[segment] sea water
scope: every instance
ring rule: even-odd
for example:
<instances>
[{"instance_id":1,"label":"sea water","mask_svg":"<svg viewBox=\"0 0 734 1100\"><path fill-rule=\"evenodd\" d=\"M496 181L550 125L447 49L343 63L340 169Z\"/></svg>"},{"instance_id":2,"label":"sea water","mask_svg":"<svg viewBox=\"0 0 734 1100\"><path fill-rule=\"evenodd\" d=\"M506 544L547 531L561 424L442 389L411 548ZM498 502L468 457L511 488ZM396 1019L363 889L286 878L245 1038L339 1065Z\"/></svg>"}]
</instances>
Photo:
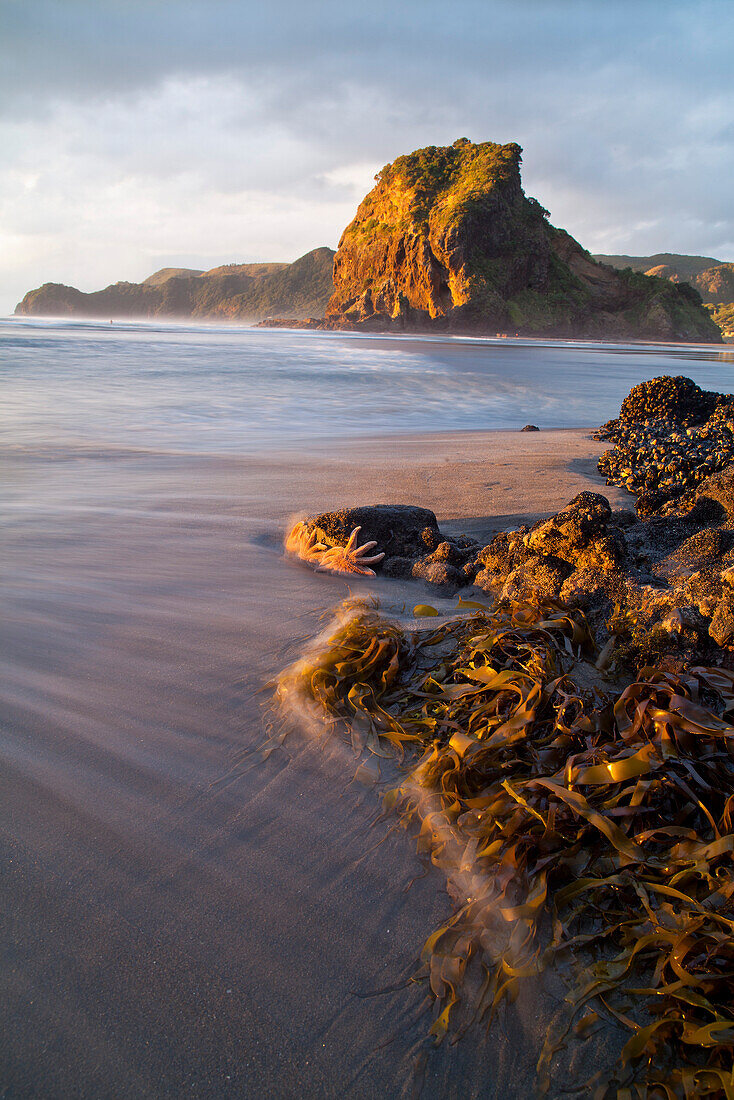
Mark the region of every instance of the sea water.
<instances>
[{"instance_id":1,"label":"sea water","mask_svg":"<svg viewBox=\"0 0 734 1100\"><path fill-rule=\"evenodd\" d=\"M529 421L542 428L595 426L615 415L632 385L660 374L686 374L706 389L734 390L734 351L709 346L621 345L526 340L372 335L155 322L128 323L14 318L0 321L0 382L3 412L0 422L0 445L23 449L49 446L107 446L178 451L246 453L325 437L486 429L519 429Z\"/></svg>"}]
</instances>

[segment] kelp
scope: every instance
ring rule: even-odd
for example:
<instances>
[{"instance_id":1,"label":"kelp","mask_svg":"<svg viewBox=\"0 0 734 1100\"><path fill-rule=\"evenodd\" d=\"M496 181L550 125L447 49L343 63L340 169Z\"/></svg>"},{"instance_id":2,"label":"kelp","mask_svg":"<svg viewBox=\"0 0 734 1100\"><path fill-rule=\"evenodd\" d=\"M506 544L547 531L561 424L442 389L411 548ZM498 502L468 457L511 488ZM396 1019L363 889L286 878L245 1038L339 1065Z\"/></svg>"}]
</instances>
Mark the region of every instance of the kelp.
<instances>
[{"instance_id":1,"label":"kelp","mask_svg":"<svg viewBox=\"0 0 734 1100\"><path fill-rule=\"evenodd\" d=\"M460 863L467 886L451 919L428 938L419 974L427 980L437 1009L431 1032L438 1042L449 1032L469 961L480 964L484 976L474 1015L491 1023L502 1003L514 1000L522 983L551 968L567 982L566 1002L552 1026L538 1064L539 1092L548 1091L554 1056L571 1037L580 1042L605 1019L625 1030L616 1071L586 1085L594 1096L734 1096L734 728L728 717L734 707L734 674L720 668L644 666L624 685L605 673L582 613L557 604L467 605L447 619L422 606L409 626L385 617L373 606L354 607L318 650L282 677L277 693L295 690L349 736L357 752L402 760L401 782L384 796L384 807L418 826L418 847L450 875Z\"/></svg>"}]
</instances>

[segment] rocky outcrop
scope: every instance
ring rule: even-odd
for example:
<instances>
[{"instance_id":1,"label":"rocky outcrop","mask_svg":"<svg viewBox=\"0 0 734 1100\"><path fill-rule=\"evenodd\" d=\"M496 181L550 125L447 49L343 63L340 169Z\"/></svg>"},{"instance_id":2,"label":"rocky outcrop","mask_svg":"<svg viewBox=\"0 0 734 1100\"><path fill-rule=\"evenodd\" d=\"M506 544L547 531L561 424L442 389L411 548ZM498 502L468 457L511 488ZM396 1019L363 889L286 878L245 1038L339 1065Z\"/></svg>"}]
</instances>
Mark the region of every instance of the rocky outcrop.
<instances>
[{"instance_id":1,"label":"rocky outcrop","mask_svg":"<svg viewBox=\"0 0 734 1100\"><path fill-rule=\"evenodd\" d=\"M480 546L468 537L450 538L440 531L435 514L428 509L404 505L373 505L324 513L304 519L301 524L320 543L327 547L345 546L353 529L360 528L360 542L375 542L385 558L375 569L388 576L421 579L432 585L446 588L450 593L468 582L463 568L475 555Z\"/></svg>"},{"instance_id":2,"label":"rocky outcrop","mask_svg":"<svg viewBox=\"0 0 734 1100\"><path fill-rule=\"evenodd\" d=\"M448 147L423 149L399 158L383 169L342 236L334 262L334 292L327 307L326 325L337 328L497 332L598 337L720 341L720 335L692 288L600 265L566 232L551 226L541 205L523 193L520 176L521 148L515 144L472 143L463 138Z\"/></svg>"},{"instance_id":3,"label":"rocky outcrop","mask_svg":"<svg viewBox=\"0 0 734 1100\"><path fill-rule=\"evenodd\" d=\"M179 319L219 318L254 322L279 314L287 314L296 320L322 315L332 290L333 250L320 247L290 264L231 264L203 272L186 269L162 269L140 284L121 282L99 291L87 294L68 286L48 283L28 293L16 307L15 315L100 317L105 319L165 317Z\"/></svg>"},{"instance_id":4,"label":"rocky outcrop","mask_svg":"<svg viewBox=\"0 0 734 1100\"><path fill-rule=\"evenodd\" d=\"M595 438L612 441L613 447L600 457L598 467L608 483L621 485L637 496L636 509L642 517L675 506L676 499L685 500L697 486L714 472L734 463L734 396L703 390L685 376L662 376L634 387L622 405L619 418L608 422L595 433Z\"/></svg>"},{"instance_id":5,"label":"rocky outcrop","mask_svg":"<svg viewBox=\"0 0 734 1100\"><path fill-rule=\"evenodd\" d=\"M450 537L441 531L432 511L415 507L373 506L322 514L305 521L311 532L329 546L345 546L354 527L362 527L362 540L374 540L386 558L374 568L388 576L419 579L446 596L472 586L493 600L517 601L557 600L562 605L583 610L598 640L610 643L602 658L626 667L667 660L684 664L723 663L734 669L734 459L725 463L719 431L731 437L727 446L734 448L734 397L702 390L686 377L657 378L635 387L622 404L619 417L600 430L602 436L624 441L626 461L635 461L636 483L645 487L646 471L658 478L671 464L671 455L692 455L703 446L724 467L708 472L705 462L693 467L688 489L651 515L645 509L613 511L605 495L582 491L560 511L531 525L500 532L484 547L466 537ZM650 455L639 447L652 432L655 444Z\"/></svg>"},{"instance_id":6,"label":"rocky outcrop","mask_svg":"<svg viewBox=\"0 0 734 1100\"><path fill-rule=\"evenodd\" d=\"M605 496L587 491L576 496L563 510L530 526L498 533L484 548L466 537L449 537L441 532L433 512L418 507L377 505L320 514L302 522L327 547L345 546L354 527L361 527L360 541L374 540L386 557L374 567L384 575L422 581L447 597L472 585L490 599L516 601L559 600L564 606L582 608L600 641L612 638L618 660L636 663L667 657L699 661L721 659L720 649L731 649L734 661L734 465L699 486L689 510L681 515L640 519L629 511L613 512Z\"/></svg>"}]
</instances>

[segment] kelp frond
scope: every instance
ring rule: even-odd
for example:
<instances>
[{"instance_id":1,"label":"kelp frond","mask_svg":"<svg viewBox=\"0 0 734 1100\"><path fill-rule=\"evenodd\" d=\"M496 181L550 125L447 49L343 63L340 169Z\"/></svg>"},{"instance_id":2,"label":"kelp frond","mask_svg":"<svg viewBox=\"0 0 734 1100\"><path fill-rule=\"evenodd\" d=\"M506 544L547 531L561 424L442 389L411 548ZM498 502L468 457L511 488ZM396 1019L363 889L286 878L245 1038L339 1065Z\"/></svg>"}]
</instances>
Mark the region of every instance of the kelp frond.
<instances>
[{"instance_id":1,"label":"kelp frond","mask_svg":"<svg viewBox=\"0 0 734 1100\"><path fill-rule=\"evenodd\" d=\"M423 954L424 972L438 1007L432 1032L439 1041L449 1029L469 958L480 958L487 974L478 1011L491 1019L502 1001L514 998L521 983L551 966L568 982L568 1017L551 1032L538 1066L541 1091L548 1088L550 1060L571 1029L582 1037L602 1013L630 1032L621 1050L617 1076L597 1083L599 1098L634 1085L637 1096L734 1096L734 728L727 717L734 704L734 675L720 668L645 667L627 684L612 683L594 664L594 644L582 614L555 603L503 605L402 625L381 615L374 607L354 608L317 652L290 670L285 680L335 724L349 731L355 749L406 756L404 780L384 797L385 805L419 826L419 844L450 875L456 854L448 855L448 837L471 873L472 888L448 923L429 938Z\"/></svg>"}]
</instances>

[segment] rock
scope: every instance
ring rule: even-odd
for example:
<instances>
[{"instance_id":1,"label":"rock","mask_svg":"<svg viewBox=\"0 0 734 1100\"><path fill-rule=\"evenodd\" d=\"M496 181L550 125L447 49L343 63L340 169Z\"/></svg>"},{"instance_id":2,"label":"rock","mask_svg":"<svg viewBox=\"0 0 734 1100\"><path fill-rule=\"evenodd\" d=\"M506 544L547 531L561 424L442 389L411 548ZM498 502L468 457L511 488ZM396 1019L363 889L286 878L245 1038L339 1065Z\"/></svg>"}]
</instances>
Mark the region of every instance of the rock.
<instances>
[{"instance_id":1,"label":"rock","mask_svg":"<svg viewBox=\"0 0 734 1100\"><path fill-rule=\"evenodd\" d=\"M382 566L383 571L391 568L390 559L394 558L415 560L436 547L443 541L435 515L432 511L420 507L401 505L372 505L329 512L308 518L305 522L310 530L315 530L317 539L329 546L340 546L345 545L352 530L357 526L361 527L359 542L377 541L376 551L383 551L386 556Z\"/></svg>"},{"instance_id":2,"label":"rock","mask_svg":"<svg viewBox=\"0 0 734 1100\"><path fill-rule=\"evenodd\" d=\"M436 587L447 588L454 590L464 584L465 580L461 572L453 566L441 561L423 559L414 563L412 571L412 577L422 580Z\"/></svg>"},{"instance_id":3,"label":"rock","mask_svg":"<svg viewBox=\"0 0 734 1100\"><path fill-rule=\"evenodd\" d=\"M554 557L532 557L523 565L515 569L508 575L502 591L502 598L520 600L536 596L543 598L558 598L565 580L573 570L566 562Z\"/></svg>"},{"instance_id":4,"label":"rock","mask_svg":"<svg viewBox=\"0 0 734 1100\"><path fill-rule=\"evenodd\" d=\"M531 424L527 424L520 430L523 432L536 432L540 430L536 425Z\"/></svg>"},{"instance_id":5,"label":"rock","mask_svg":"<svg viewBox=\"0 0 734 1100\"><path fill-rule=\"evenodd\" d=\"M597 630L602 626L616 606L626 604L626 585L624 576L599 569L586 568L572 572L564 582L560 592L560 599L573 607L579 607L584 610L593 627Z\"/></svg>"},{"instance_id":6,"label":"rock","mask_svg":"<svg viewBox=\"0 0 734 1100\"><path fill-rule=\"evenodd\" d=\"M384 575L389 577L403 579L411 577L414 563L412 558L400 556L393 556L383 560L380 570Z\"/></svg>"},{"instance_id":7,"label":"rock","mask_svg":"<svg viewBox=\"0 0 734 1100\"><path fill-rule=\"evenodd\" d=\"M542 205L524 194L520 177L521 147L516 144L472 143L463 137L448 147L429 147L398 158L379 172L374 186L341 236L333 270L334 291L327 308L325 327L372 330L423 330L603 336L721 341L720 333L693 290L662 279L648 278L597 264L570 235L550 225Z\"/></svg>"},{"instance_id":8,"label":"rock","mask_svg":"<svg viewBox=\"0 0 734 1100\"><path fill-rule=\"evenodd\" d=\"M581 551L588 551L594 544L607 537L607 527L612 514L608 500L600 494L584 492L576 497L559 513L535 525L525 537L525 543L531 551L546 556L551 555L575 565ZM622 536L620 532L615 532L615 545L621 545ZM611 545L607 548L609 555L613 553Z\"/></svg>"},{"instance_id":9,"label":"rock","mask_svg":"<svg viewBox=\"0 0 734 1100\"><path fill-rule=\"evenodd\" d=\"M698 487L694 503L708 505L707 515L711 518L715 516L721 522L728 522L734 520L734 465L729 465L725 469L706 478ZM711 506L718 505L718 509Z\"/></svg>"},{"instance_id":10,"label":"rock","mask_svg":"<svg viewBox=\"0 0 734 1100\"><path fill-rule=\"evenodd\" d=\"M716 406L717 393L703 390L687 376L669 376L665 375L641 383L633 388L622 403L619 420L629 422L666 419L672 420L681 425L701 424L710 416Z\"/></svg>"},{"instance_id":11,"label":"rock","mask_svg":"<svg viewBox=\"0 0 734 1100\"><path fill-rule=\"evenodd\" d=\"M711 618L715 612L717 606L722 597L723 588L721 575L716 568L705 568L690 575L684 582L680 588L680 601L695 606L705 618Z\"/></svg>"},{"instance_id":12,"label":"rock","mask_svg":"<svg viewBox=\"0 0 734 1100\"><path fill-rule=\"evenodd\" d=\"M697 570L720 561L732 545L732 538L730 534L718 528L704 528L685 539L671 554L671 558L677 562Z\"/></svg>"},{"instance_id":13,"label":"rock","mask_svg":"<svg viewBox=\"0 0 734 1100\"><path fill-rule=\"evenodd\" d=\"M662 620L661 625L670 635L685 635L689 633L693 635L695 639L706 633L707 621L697 608L690 606L682 606L671 610Z\"/></svg>"},{"instance_id":14,"label":"rock","mask_svg":"<svg viewBox=\"0 0 734 1100\"><path fill-rule=\"evenodd\" d=\"M641 518L685 510L693 504L697 490L718 471L734 463L734 396L702 390L686 376L662 376L633 388L623 403L619 418L610 421L595 433L595 438L612 440L615 446L600 456L598 467L608 483L622 485L637 496L636 511Z\"/></svg>"},{"instance_id":15,"label":"rock","mask_svg":"<svg viewBox=\"0 0 734 1100\"><path fill-rule=\"evenodd\" d=\"M734 600L727 596L719 601L713 614L709 628L709 633L712 639L720 646L728 646L734 643Z\"/></svg>"}]
</instances>

